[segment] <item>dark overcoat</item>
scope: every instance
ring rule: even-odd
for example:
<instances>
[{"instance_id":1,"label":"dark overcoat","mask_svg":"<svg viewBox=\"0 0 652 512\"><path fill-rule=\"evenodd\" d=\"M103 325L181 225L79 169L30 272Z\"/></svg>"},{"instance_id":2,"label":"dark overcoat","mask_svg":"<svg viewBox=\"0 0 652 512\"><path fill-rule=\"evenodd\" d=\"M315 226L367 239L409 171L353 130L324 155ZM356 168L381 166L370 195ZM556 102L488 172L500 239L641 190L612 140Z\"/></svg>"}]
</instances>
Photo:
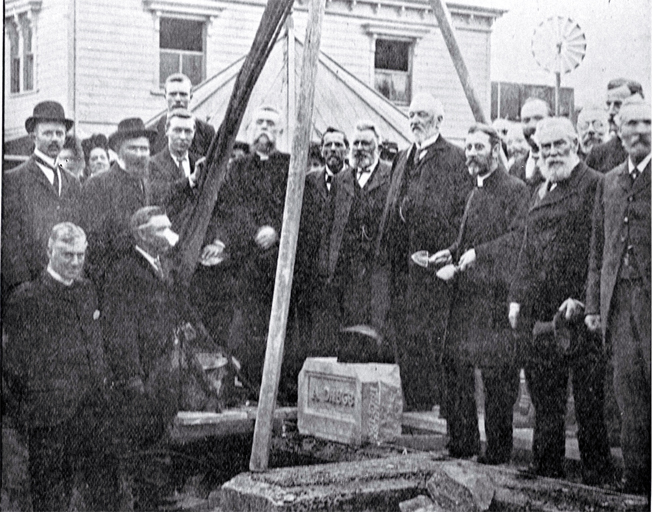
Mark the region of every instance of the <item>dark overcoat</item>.
<instances>
[{"instance_id":1,"label":"dark overcoat","mask_svg":"<svg viewBox=\"0 0 652 512\"><path fill-rule=\"evenodd\" d=\"M628 155L623 146L620 137L615 136L608 141L593 147L586 158L586 164L590 167L601 173L605 174L613 169L627 160Z\"/></svg>"},{"instance_id":2,"label":"dark overcoat","mask_svg":"<svg viewBox=\"0 0 652 512\"><path fill-rule=\"evenodd\" d=\"M573 298L584 302L591 235L591 221L596 190L603 177L580 161L573 170L569 179L561 182L541 199L538 191L532 196L526 222L526 231L514 279L510 291L510 301L521 304L523 312L531 313L533 320L550 322L565 299Z\"/></svg>"},{"instance_id":3,"label":"dark overcoat","mask_svg":"<svg viewBox=\"0 0 652 512\"><path fill-rule=\"evenodd\" d=\"M196 118L195 127L195 134L189 150L193 154L202 156L206 156L211 143L215 135L215 129L211 124ZM158 134L150 148L152 156L158 153L167 147L168 141L165 131L165 127L167 115L163 114L157 123L154 128Z\"/></svg>"},{"instance_id":4,"label":"dark overcoat","mask_svg":"<svg viewBox=\"0 0 652 512\"><path fill-rule=\"evenodd\" d=\"M448 327L447 350L466 361L482 367L515 363L516 351L515 337L508 323L508 291L515 270L524 231L524 223L528 206L529 194L526 185L520 180L507 174L503 168L499 168L484 181L482 188L475 188L469 197L458 240L449 248L456 262L468 249L476 249L476 262L474 266L459 274L456 279L456 289L452 304Z\"/></svg>"},{"instance_id":5,"label":"dark overcoat","mask_svg":"<svg viewBox=\"0 0 652 512\"><path fill-rule=\"evenodd\" d=\"M437 323L439 331L443 325L445 313L438 316L437 312L447 312L449 304L448 288L430 270L414 265L410 257L415 251L424 250L432 253L449 246L456 240L467 197L473 186L472 180L466 169L464 151L446 140L440 135L419 162L414 164L416 146L400 152L395 159L392 170L392 178L381 221L380 241L377 253L380 258L386 258L390 261L392 276L392 308L401 318L412 317L404 325L410 333L421 334L430 330L431 318ZM411 183L413 190L408 190Z\"/></svg>"},{"instance_id":6,"label":"dark overcoat","mask_svg":"<svg viewBox=\"0 0 652 512\"><path fill-rule=\"evenodd\" d=\"M650 214L650 163L633 184L629 175L627 161L605 175L598 188L593 215L593 237L591 241L591 254L587 290L587 313L601 315L603 329L607 329L614 291L627 245L631 246L629 253L630 264L649 292L651 271L650 254L651 243L650 238L651 227Z\"/></svg>"},{"instance_id":7,"label":"dark overcoat","mask_svg":"<svg viewBox=\"0 0 652 512\"><path fill-rule=\"evenodd\" d=\"M19 283L35 280L48 263L47 243L54 225L65 221L78 222L81 187L78 180L64 170L60 170L61 182L61 192L59 196L32 156L29 160L3 175L2 237L2 280L4 293Z\"/></svg>"},{"instance_id":8,"label":"dark overcoat","mask_svg":"<svg viewBox=\"0 0 652 512\"><path fill-rule=\"evenodd\" d=\"M115 162L107 172L93 176L85 183L82 194L81 223L88 237L87 272L95 282L101 299L104 273L110 264L131 247L132 240L129 228L130 217L139 209L151 203L151 191L149 179L131 176Z\"/></svg>"},{"instance_id":9,"label":"dark overcoat","mask_svg":"<svg viewBox=\"0 0 652 512\"><path fill-rule=\"evenodd\" d=\"M103 321L107 361L114 374L119 389L138 378L142 380L145 390L144 397L135 397L125 408L125 421L133 435L142 440L160 438L168 421L172 419L178 410L180 390L180 347L175 332L182 320L181 315L170 280L159 275L143 255L132 249L108 269L106 276Z\"/></svg>"},{"instance_id":10,"label":"dark overcoat","mask_svg":"<svg viewBox=\"0 0 652 512\"><path fill-rule=\"evenodd\" d=\"M149 174L152 192L152 204L159 205L165 208L167 214L172 224L172 229L179 234L182 227L188 221L196 195L196 190L191 187L188 179L172 157L168 147L152 157L149 162ZM194 154L188 153L191 172L194 168L196 158Z\"/></svg>"},{"instance_id":11,"label":"dark overcoat","mask_svg":"<svg viewBox=\"0 0 652 512\"><path fill-rule=\"evenodd\" d=\"M347 311L346 317L370 324L379 329L383 328L389 304L389 265L374 261L374 253L377 242L379 224L389 188L391 176L391 167L384 162L380 161L365 186L359 193L365 196L363 207L366 211L362 214L366 222L372 219L372 224L368 226L359 226L352 213L356 199L356 169L347 169L339 173L334 179L331 190L332 196L327 223L329 227L327 242L327 251L325 265L329 281L335 280L340 289L338 294L346 304L342 304L343 310ZM349 261L342 261L342 255L348 257ZM361 228L361 232L353 232Z\"/></svg>"},{"instance_id":12,"label":"dark overcoat","mask_svg":"<svg viewBox=\"0 0 652 512\"><path fill-rule=\"evenodd\" d=\"M103 342L96 296L92 283L84 279L76 281L69 287L55 280L45 269L36 280L21 285L10 297L2 319L7 333L7 341L3 364L11 389L19 392L20 411L19 416L30 428L56 425L72 419L87 401L102 398L110 375L104 357Z\"/></svg>"}]
</instances>

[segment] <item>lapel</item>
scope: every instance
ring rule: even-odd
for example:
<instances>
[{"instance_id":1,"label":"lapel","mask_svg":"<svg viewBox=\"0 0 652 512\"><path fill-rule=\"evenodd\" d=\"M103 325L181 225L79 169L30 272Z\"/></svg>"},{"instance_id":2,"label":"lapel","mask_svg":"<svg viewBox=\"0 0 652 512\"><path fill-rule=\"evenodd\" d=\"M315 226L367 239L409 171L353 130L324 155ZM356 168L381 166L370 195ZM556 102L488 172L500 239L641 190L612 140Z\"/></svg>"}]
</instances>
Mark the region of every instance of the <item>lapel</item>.
<instances>
[{"instance_id":1,"label":"lapel","mask_svg":"<svg viewBox=\"0 0 652 512\"><path fill-rule=\"evenodd\" d=\"M389 171L388 166L379 160L378 164L365 188L368 193L375 189L387 182Z\"/></svg>"},{"instance_id":2,"label":"lapel","mask_svg":"<svg viewBox=\"0 0 652 512\"><path fill-rule=\"evenodd\" d=\"M650 189L650 180L651 164L652 162L648 162L648 163L644 170L632 184L630 194L635 194L645 189ZM626 164L626 170L628 170ZM629 176L626 177L629 178Z\"/></svg>"},{"instance_id":3,"label":"lapel","mask_svg":"<svg viewBox=\"0 0 652 512\"><path fill-rule=\"evenodd\" d=\"M185 175L182 170L178 166L177 161L173 158L168 148L166 148L165 152L168 170L169 170L170 174L171 181L175 181L181 179L185 177ZM192 163L191 166L192 169Z\"/></svg>"},{"instance_id":4,"label":"lapel","mask_svg":"<svg viewBox=\"0 0 652 512\"><path fill-rule=\"evenodd\" d=\"M426 164L430 160L436 157L439 152L445 149L446 143L441 134L437 138L437 139L434 143L425 148L426 154L420 160L416 167L420 167Z\"/></svg>"},{"instance_id":5,"label":"lapel","mask_svg":"<svg viewBox=\"0 0 652 512\"><path fill-rule=\"evenodd\" d=\"M55 197L59 197L58 193L56 192L54 188L38 165L33 155L29 158L27 170L30 174L38 185L46 190L50 194ZM60 169L61 181L65 181L63 175L64 171ZM61 193L63 197L64 187L62 182Z\"/></svg>"},{"instance_id":6,"label":"lapel","mask_svg":"<svg viewBox=\"0 0 652 512\"><path fill-rule=\"evenodd\" d=\"M326 185L326 171L323 169L316 174L318 175L314 178L317 180L317 188L318 192L322 199L328 199L329 191ZM331 186L332 188L332 181Z\"/></svg>"}]
</instances>

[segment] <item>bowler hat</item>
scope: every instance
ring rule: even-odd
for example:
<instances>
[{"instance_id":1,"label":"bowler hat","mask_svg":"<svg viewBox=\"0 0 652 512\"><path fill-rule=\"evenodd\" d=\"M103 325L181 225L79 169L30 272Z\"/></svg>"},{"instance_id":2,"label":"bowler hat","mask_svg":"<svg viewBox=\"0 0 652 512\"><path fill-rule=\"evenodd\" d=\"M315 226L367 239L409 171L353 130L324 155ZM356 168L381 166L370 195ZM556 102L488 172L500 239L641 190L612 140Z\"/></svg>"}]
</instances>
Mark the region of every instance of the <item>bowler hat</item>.
<instances>
[{"instance_id":1,"label":"bowler hat","mask_svg":"<svg viewBox=\"0 0 652 512\"><path fill-rule=\"evenodd\" d=\"M150 145L154 143L157 133L156 131L147 129L143 121L139 118L127 118L120 121L116 132L109 136L108 143L110 148L117 152L123 140L141 137L146 137L149 139Z\"/></svg>"},{"instance_id":2,"label":"bowler hat","mask_svg":"<svg viewBox=\"0 0 652 512\"><path fill-rule=\"evenodd\" d=\"M32 133L36 124L39 122L60 122L66 125L66 131L70 130L74 124L73 120L65 118L64 109L58 102L50 101L45 101L37 104L34 108L32 116L25 121L25 128L28 133Z\"/></svg>"}]
</instances>

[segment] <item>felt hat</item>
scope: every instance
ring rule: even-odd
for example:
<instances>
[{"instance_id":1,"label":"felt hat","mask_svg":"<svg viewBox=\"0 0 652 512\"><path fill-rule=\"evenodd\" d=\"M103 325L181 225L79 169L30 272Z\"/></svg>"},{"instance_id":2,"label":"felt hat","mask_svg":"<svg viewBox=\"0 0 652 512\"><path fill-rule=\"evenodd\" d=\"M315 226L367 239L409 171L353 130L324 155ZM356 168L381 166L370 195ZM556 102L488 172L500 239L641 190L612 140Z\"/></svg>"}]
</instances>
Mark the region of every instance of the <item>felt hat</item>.
<instances>
[{"instance_id":1,"label":"felt hat","mask_svg":"<svg viewBox=\"0 0 652 512\"><path fill-rule=\"evenodd\" d=\"M142 137L148 137L151 146L153 144L155 139L158 135L156 131L152 130L146 128L144 122L139 118L127 118L119 122L117 131L110 135L108 139L109 148L117 152L121 143L125 140Z\"/></svg>"},{"instance_id":2,"label":"felt hat","mask_svg":"<svg viewBox=\"0 0 652 512\"><path fill-rule=\"evenodd\" d=\"M65 117L64 109L58 102L50 101L44 101L36 105L33 110L33 115L25 120L25 128L28 133L32 133L36 125L40 122L60 122L64 124L66 128L66 131L70 130L74 124L74 121Z\"/></svg>"}]
</instances>

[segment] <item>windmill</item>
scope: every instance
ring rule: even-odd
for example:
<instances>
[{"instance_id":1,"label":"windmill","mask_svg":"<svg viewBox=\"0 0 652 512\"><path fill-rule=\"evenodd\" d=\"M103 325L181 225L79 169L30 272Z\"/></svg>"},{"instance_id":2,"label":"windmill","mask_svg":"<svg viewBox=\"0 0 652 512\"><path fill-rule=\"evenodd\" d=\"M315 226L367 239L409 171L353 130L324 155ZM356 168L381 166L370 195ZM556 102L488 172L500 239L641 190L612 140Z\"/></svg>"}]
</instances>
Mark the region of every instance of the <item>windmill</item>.
<instances>
[{"instance_id":1,"label":"windmill","mask_svg":"<svg viewBox=\"0 0 652 512\"><path fill-rule=\"evenodd\" d=\"M569 73L578 67L582 61L586 53L587 44L585 35L580 26L572 19L559 16L553 16L540 23L534 31L531 44L532 53L538 65L547 71L555 74L556 79L555 90L555 115L560 116L560 97L561 75Z\"/></svg>"}]
</instances>

